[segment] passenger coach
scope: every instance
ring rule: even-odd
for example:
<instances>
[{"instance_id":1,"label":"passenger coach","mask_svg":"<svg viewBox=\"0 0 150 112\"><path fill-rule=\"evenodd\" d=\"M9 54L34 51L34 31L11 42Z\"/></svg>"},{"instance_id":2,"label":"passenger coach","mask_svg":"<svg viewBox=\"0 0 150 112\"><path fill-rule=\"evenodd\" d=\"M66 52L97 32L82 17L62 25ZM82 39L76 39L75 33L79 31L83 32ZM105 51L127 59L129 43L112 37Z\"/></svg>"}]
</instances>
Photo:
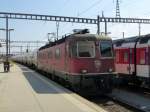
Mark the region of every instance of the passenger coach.
<instances>
[{"instance_id":1,"label":"passenger coach","mask_svg":"<svg viewBox=\"0 0 150 112\"><path fill-rule=\"evenodd\" d=\"M143 36L137 37L133 37L124 39L116 40L114 42L114 46L115 50L116 58L115 62L116 70L119 74L119 77L123 79L122 81L124 81L127 83L132 82L139 85L150 88L150 35L145 35Z\"/></svg>"}]
</instances>

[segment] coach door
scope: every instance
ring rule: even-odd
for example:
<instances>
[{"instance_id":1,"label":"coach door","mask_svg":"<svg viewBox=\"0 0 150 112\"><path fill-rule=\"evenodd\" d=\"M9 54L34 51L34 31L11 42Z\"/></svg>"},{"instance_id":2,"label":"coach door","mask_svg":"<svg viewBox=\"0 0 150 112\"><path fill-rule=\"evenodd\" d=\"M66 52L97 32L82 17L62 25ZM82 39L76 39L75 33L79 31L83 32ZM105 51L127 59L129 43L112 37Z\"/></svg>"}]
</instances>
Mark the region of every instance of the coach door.
<instances>
[{"instance_id":1,"label":"coach door","mask_svg":"<svg viewBox=\"0 0 150 112\"><path fill-rule=\"evenodd\" d=\"M148 59L149 71L149 78L150 76L150 45L148 47ZM150 41L148 42L150 43Z\"/></svg>"},{"instance_id":2,"label":"coach door","mask_svg":"<svg viewBox=\"0 0 150 112\"><path fill-rule=\"evenodd\" d=\"M124 69L125 67L124 72L126 74L130 74L130 68L131 70L130 66L131 68L130 59L130 48L128 48L124 50L123 53L123 57Z\"/></svg>"},{"instance_id":3,"label":"coach door","mask_svg":"<svg viewBox=\"0 0 150 112\"><path fill-rule=\"evenodd\" d=\"M129 66L128 71L129 69L129 74L132 74L133 72L133 66L135 65L132 64L133 58L132 60L133 54L132 48L129 48Z\"/></svg>"}]
</instances>

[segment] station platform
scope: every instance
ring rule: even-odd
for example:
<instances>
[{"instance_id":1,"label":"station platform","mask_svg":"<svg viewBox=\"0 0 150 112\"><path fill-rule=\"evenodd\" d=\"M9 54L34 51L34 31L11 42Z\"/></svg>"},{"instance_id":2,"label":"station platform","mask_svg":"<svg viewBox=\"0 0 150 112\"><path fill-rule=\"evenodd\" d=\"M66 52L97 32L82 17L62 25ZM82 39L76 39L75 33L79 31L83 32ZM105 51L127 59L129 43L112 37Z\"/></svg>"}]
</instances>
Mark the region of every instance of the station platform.
<instances>
[{"instance_id":1,"label":"station platform","mask_svg":"<svg viewBox=\"0 0 150 112\"><path fill-rule=\"evenodd\" d=\"M72 92L54 82L50 80L30 69L24 66L16 64L11 65L11 71L7 73L4 73L2 64L0 64L0 112L106 112L105 110L96 105L91 102Z\"/></svg>"}]
</instances>

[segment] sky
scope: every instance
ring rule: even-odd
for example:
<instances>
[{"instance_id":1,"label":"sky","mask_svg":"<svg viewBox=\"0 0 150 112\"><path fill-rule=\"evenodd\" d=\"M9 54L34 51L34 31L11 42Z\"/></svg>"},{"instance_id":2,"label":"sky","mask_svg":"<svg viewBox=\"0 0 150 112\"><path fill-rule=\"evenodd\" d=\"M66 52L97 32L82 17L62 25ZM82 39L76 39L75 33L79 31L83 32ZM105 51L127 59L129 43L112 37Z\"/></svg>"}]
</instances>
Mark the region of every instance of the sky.
<instances>
[{"instance_id":1,"label":"sky","mask_svg":"<svg viewBox=\"0 0 150 112\"><path fill-rule=\"evenodd\" d=\"M115 17L116 0L0 0L0 12L12 12L21 13L42 14L60 16L85 17L83 18L97 18L97 15L102 15L102 11L104 12L104 16L107 17ZM54 32L56 32L56 22L37 21L17 20L9 20L9 28L13 28L15 30L11 32L11 40L42 40L47 40L47 33ZM150 14L150 6L149 8L150 1L148 0L119 0L120 4L120 13L121 17L145 18L149 18ZM126 38L127 37L134 36L139 34L138 24L122 24L108 23L108 32L110 32L109 37L110 35L113 39L122 38L122 32L124 32ZM71 33L73 29L81 29L86 28L90 29L91 33L96 33L97 31L97 26L95 25L71 23L62 23L62 21L59 25L59 35L60 37L68 33ZM148 34L150 31L149 26L150 28L150 25L143 25L142 23L141 28L141 34ZM5 28L5 19L0 19L0 28ZM0 31L0 38L5 38L5 33L4 31ZM104 32L104 25L102 22L101 27L101 32Z\"/></svg>"}]
</instances>

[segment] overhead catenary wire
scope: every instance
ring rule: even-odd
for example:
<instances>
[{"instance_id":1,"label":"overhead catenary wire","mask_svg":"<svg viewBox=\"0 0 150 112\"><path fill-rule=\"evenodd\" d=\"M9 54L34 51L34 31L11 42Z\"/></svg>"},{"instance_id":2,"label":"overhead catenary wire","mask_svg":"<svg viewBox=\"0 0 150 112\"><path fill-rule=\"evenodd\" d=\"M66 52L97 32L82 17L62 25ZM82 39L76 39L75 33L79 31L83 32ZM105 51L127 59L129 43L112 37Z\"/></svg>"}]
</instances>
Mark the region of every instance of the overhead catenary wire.
<instances>
[{"instance_id":1,"label":"overhead catenary wire","mask_svg":"<svg viewBox=\"0 0 150 112\"><path fill-rule=\"evenodd\" d=\"M59 8L60 9L56 11L57 14L61 14L59 13L62 12L65 8L67 4L68 6L69 1L72 1L70 0L65 0L63 4L62 2L62 6Z\"/></svg>"},{"instance_id":2,"label":"overhead catenary wire","mask_svg":"<svg viewBox=\"0 0 150 112\"><path fill-rule=\"evenodd\" d=\"M86 9L79 13L78 12L78 17L90 10L94 7L98 5L100 5L98 4L104 0L99 0L95 2L90 6Z\"/></svg>"},{"instance_id":3,"label":"overhead catenary wire","mask_svg":"<svg viewBox=\"0 0 150 112\"><path fill-rule=\"evenodd\" d=\"M63 4L62 2L62 7L58 9L60 10L55 12L57 13L58 14L63 11L65 6L70 2L68 1L72 1L70 0L65 0ZM43 21L45 22L41 25L46 25L47 21ZM56 24L56 29L58 29L57 26ZM56 32L58 32L57 30ZM57 22L56 23L57 25ZM59 24L59 26L60 26L60 25ZM44 36L44 38L45 38L45 37ZM47 37L46 36L46 38L47 38Z\"/></svg>"},{"instance_id":4,"label":"overhead catenary wire","mask_svg":"<svg viewBox=\"0 0 150 112\"><path fill-rule=\"evenodd\" d=\"M82 12L80 12L77 14L77 17L79 17L93 8L95 8L96 6L99 5L99 3L101 3L103 0L99 0L93 3L92 5L91 5L89 7L82 11ZM67 29L65 27L67 27L68 28L67 26L71 24L65 25L65 27L63 27L63 29ZM72 22L71 26L69 26L69 29L70 27L74 26ZM67 23L66 23L67 24Z\"/></svg>"}]
</instances>

